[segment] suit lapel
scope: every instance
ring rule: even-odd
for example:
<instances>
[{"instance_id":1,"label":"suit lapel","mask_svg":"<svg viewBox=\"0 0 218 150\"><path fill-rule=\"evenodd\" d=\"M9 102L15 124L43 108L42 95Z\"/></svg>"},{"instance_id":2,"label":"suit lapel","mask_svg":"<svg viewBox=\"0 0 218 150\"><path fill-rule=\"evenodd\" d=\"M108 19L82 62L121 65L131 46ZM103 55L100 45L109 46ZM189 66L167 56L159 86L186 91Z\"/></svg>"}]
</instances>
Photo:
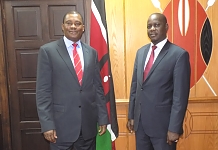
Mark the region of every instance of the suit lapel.
<instances>
[{"instance_id":1,"label":"suit lapel","mask_svg":"<svg viewBox=\"0 0 218 150\"><path fill-rule=\"evenodd\" d=\"M82 84L84 80L85 82L85 80L87 73L88 66L90 61L89 50L85 45L85 44L81 42L83 52L84 62L84 72L83 73Z\"/></svg>"},{"instance_id":2,"label":"suit lapel","mask_svg":"<svg viewBox=\"0 0 218 150\"><path fill-rule=\"evenodd\" d=\"M168 52L170 44L170 43L168 40L167 42L164 46L160 52L153 65L152 66L152 67L147 76L146 79L147 80L149 76L150 76L161 61Z\"/></svg>"},{"instance_id":3,"label":"suit lapel","mask_svg":"<svg viewBox=\"0 0 218 150\"><path fill-rule=\"evenodd\" d=\"M138 56L140 58L138 58L140 65L140 70L141 70L139 78L141 81L142 84L144 81L144 67L146 58L150 47L150 43L147 47L146 46L143 54Z\"/></svg>"},{"instance_id":4,"label":"suit lapel","mask_svg":"<svg viewBox=\"0 0 218 150\"><path fill-rule=\"evenodd\" d=\"M67 66L69 70L75 79L78 80L77 77L74 67L69 55L67 50L66 47L65 43L64 42L63 38L62 37L59 41L58 39L58 44L59 48L58 46L57 50L65 63ZM79 85L79 82L78 83Z\"/></svg>"}]
</instances>

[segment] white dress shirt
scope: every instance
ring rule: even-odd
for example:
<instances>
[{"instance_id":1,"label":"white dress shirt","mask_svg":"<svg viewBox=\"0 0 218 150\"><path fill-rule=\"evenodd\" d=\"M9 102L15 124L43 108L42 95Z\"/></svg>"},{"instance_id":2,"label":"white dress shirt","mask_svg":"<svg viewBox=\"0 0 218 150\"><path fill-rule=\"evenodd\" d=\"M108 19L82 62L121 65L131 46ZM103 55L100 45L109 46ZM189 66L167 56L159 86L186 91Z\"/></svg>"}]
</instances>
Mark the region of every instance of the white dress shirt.
<instances>
[{"instance_id":1,"label":"white dress shirt","mask_svg":"<svg viewBox=\"0 0 218 150\"><path fill-rule=\"evenodd\" d=\"M167 42L167 38L165 39L164 40L160 42L156 45L157 47L154 51L154 58L153 63L154 63L160 52L166 43ZM145 61L144 68L144 70L146 66L150 57L152 50L152 46L155 44L151 43L150 46L147 56Z\"/></svg>"},{"instance_id":2,"label":"white dress shirt","mask_svg":"<svg viewBox=\"0 0 218 150\"><path fill-rule=\"evenodd\" d=\"M71 44L75 43L73 42L72 41L68 39L64 36L64 38L63 36L64 42L66 46L68 53L74 66L76 65L74 65L73 52L74 46ZM77 45L77 52L80 58L81 63L83 72L84 70L84 60L82 48L80 40L77 42L76 41Z\"/></svg>"}]
</instances>

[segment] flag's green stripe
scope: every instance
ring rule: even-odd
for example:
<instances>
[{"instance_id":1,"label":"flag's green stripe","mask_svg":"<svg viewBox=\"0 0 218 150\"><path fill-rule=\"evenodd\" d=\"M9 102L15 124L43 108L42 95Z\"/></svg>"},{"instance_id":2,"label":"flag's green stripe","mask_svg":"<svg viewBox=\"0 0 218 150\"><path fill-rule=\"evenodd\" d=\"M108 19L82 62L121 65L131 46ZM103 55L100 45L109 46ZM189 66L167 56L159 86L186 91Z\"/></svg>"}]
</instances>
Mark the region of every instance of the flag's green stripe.
<instances>
[{"instance_id":1,"label":"flag's green stripe","mask_svg":"<svg viewBox=\"0 0 218 150\"><path fill-rule=\"evenodd\" d=\"M108 130L107 129L106 133L101 136L98 135L100 134L97 134L96 141L97 141L96 144L96 150L112 150L111 136Z\"/></svg>"}]
</instances>

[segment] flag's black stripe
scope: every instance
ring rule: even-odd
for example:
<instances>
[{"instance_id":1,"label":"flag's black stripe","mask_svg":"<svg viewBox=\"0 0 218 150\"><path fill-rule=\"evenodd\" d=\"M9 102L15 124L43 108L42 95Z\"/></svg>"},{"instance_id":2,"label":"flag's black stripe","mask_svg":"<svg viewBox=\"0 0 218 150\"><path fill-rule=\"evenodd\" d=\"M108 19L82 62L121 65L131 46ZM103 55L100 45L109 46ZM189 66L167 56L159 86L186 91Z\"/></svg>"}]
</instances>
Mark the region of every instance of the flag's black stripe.
<instances>
[{"instance_id":1,"label":"flag's black stripe","mask_svg":"<svg viewBox=\"0 0 218 150\"><path fill-rule=\"evenodd\" d=\"M110 108L111 128L116 137L118 137L119 131L119 129L117 119L116 105L115 98L114 89L113 82L113 78L111 73L110 75L109 82L110 88L109 92L106 95L107 102L108 101L110 101Z\"/></svg>"},{"instance_id":2,"label":"flag's black stripe","mask_svg":"<svg viewBox=\"0 0 218 150\"><path fill-rule=\"evenodd\" d=\"M109 47L108 36L107 25L106 20L105 5L105 1L103 0L93 0L94 4L95 3L97 10L98 10L101 17L101 19L106 31L106 35L107 43L106 42L107 46L107 51L108 53L101 58L100 63L100 70L101 70L104 64L108 59L109 61ZM110 66L109 68L109 72L111 72L110 70Z\"/></svg>"},{"instance_id":3,"label":"flag's black stripe","mask_svg":"<svg viewBox=\"0 0 218 150\"><path fill-rule=\"evenodd\" d=\"M107 30L106 18L105 7L105 1L103 0L93 0L93 1L95 4L97 8L97 10L98 10L101 17L102 22L106 30L107 33Z\"/></svg>"},{"instance_id":4,"label":"flag's black stripe","mask_svg":"<svg viewBox=\"0 0 218 150\"><path fill-rule=\"evenodd\" d=\"M107 67L109 75L110 75L109 80L109 84L110 88L108 93L105 95L106 97L107 102L111 101L110 102L110 108L111 124L111 128L114 133L116 137L118 137L119 129L117 119L116 105L115 98L114 90L113 79L111 72L111 67L109 55L109 47L108 36L106 20L105 5L105 1L103 0L93 0L98 10L101 17L102 22L105 28L107 35L107 53L103 56L99 62L100 70L103 68L104 64L108 61L108 67Z\"/></svg>"},{"instance_id":5,"label":"flag's black stripe","mask_svg":"<svg viewBox=\"0 0 218 150\"><path fill-rule=\"evenodd\" d=\"M109 56L107 52L101 59L99 62L100 71L102 69L104 65L109 59ZM109 66L109 68L110 68L110 67Z\"/></svg>"},{"instance_id":6,"label":"flag's black stripe","mask_svg":"<svg viewBox=\"0 0 218 150\"><path fill-rule=\"evenodd\" d=\"M100 62L100 69L102 69L102 68L106 62L107 60L108 62L108 69L110 77L109 78L109 84L110 88L108 93L105 95L107 103L108 102L110 102L110 111L111 121L110 119L111 125L112 131L113 131L116 137L118 137L119 131L119 129L117 119L116 105L115 98L114 90L113 79L111 72L110 61L108 53L106 54L102 57L102 58Z\"/></svg>"}]
</instances>

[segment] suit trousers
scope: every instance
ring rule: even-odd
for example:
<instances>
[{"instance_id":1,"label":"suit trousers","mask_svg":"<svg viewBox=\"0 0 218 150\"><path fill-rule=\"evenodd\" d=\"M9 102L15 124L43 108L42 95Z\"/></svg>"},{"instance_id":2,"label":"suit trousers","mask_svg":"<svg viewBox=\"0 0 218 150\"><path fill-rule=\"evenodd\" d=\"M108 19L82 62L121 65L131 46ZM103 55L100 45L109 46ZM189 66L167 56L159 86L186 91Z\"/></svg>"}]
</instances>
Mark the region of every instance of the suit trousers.
<instances>
[{"instance_id":1,"label":"suit trousers","mask_svg":"<svg viewBox=\"0 0 218 150\"><path fill-rule=\"evenodd\" d=\"M176 144L174 141L170 146L167 142L167 134L166 132L166 137L162 138L155 137L151 137L144 132L144 129L140 118L138 128L136 132L135 131L136 136L135 134L136 140L136 150L176 150Z\"/></svg>"},{"instance_id":2,"label":"suit trousers","mask_svg":"<svg viewBox=\"0 0 218 150\"><path fill-rule=\"evenodd\" d=\"M92 139L84 140L81 132L80 135L78 139L74 142L57 143L50 143L50 150L96 150L96 137L90 138Z\"/></svg>"}]
</instances>

